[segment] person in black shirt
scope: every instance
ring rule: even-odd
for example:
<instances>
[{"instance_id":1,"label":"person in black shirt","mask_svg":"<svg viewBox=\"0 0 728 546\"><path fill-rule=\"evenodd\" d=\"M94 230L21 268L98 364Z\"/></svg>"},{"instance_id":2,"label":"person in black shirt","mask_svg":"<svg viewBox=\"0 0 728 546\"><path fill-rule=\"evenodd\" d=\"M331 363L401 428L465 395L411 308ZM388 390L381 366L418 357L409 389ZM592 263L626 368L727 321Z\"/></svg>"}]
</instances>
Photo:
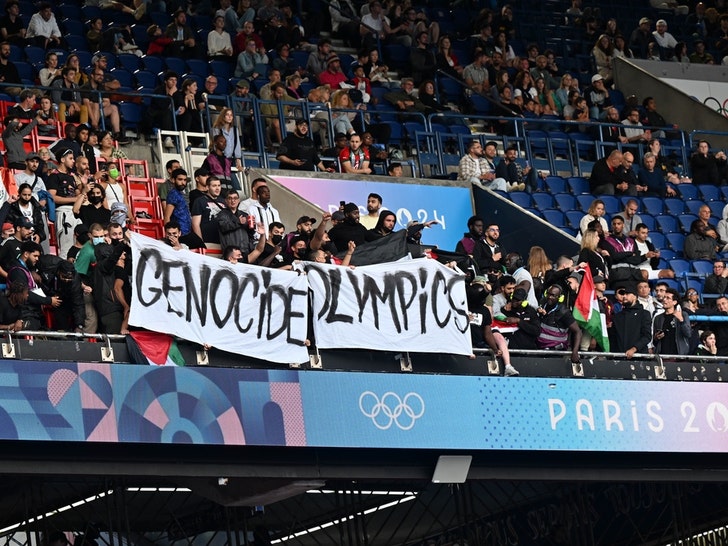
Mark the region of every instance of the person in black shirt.
<instances>
[{"instance_id":1,"label":"person in black shirt","mask_svg":"<svg viewBox=\"0 0 728 546\"><path fill-rule=\"evenodd\" d=\"M109 224L111 217L111 213L106 204L103 190L100 185L94 183L90 183L88 192L79 194L73 206L73 214L85 225L89 226L95 223L105 226Z\"/></svg>"},{"instance_id":2,"label":"person in black shirt","mask_svg":"<svg viewBox=\"0 0 728 546\"><path fill-rule=\"evenodd\" d=\"M309 128L308 120L301 118L296 120L295 130L287 135L281 144L276 157L281 163L281 168L292 170L309 171L314 171L316 167L321 171L334 172L333 169L325 167L318 155L314 141L308 136Z\"/></svg>"},{"instance_id":3,"label":"person in black shirt","mask_svg":"<svg viewBox=\"0 0 728 546\"><path fill-rule=\"evenodd\" d=\"M24 325L22 318L22 308L28 300L29 292L28 286L21 283L9 283L7 292L0 293L0 330L6 330L12 332L22 330Z\"/></svg>"}]
</instances>

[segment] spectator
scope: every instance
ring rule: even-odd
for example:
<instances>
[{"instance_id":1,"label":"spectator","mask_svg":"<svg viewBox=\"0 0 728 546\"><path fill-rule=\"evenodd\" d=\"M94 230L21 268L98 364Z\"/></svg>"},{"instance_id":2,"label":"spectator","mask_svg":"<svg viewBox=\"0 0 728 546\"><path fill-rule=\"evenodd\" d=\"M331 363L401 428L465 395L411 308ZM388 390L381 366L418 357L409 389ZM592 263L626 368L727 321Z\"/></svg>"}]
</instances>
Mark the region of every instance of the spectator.
<instances>
[{"instance_id":1,"label":"spectator","mask_svg":"<svg viewBox=\"0 0 728 546\"><path fill-rule=\"evenodd\" d=\"M510 301L512 295L516 287L516 281L511 275L504 275L498 279L498 286L497 293L493 295L492 301L493 313L495 315L501 314L501 311L508 301Z\"/></svg>"},{"instance_id":2,"label":"spectator","mask_svg":"<svg viewBox=\"0 0 728 546\"><path fill-rule=\"evenodd\" d=\"M24 182L30 186L33 196L42 208L47 207L47 195L49 195L43 178L39 175L40 159L39 153L31 152L26 156L25 163L25 168L23 172L15 173L15 181L19 188ZM0 201L4 200L0 195ZM0 193L2 193L2 188L0 188Z\"/></svg>"},{"instance_id":3,"label":"spectator","mask_svg":"<svg viewBox=\"0 0 728 546\"><path fill-rule=\"evenodd\" d=\"M710 146L708 142L704 140L699 140L697 150L690 158L690 167L692 174L692 180L694 184L709 184L719 186L725 184L727 158L724 152L720 151L715 154L710 152Z\"/></svg>"},{"instance_id":4,"label":"spectator","mask_svg":"<svg viewBox=\"0 0 728 546\"><path fill-rule=\"evenodd\" d=\"M255 40L248 38L245 49L238 55L235 69L234 76L238 78L244 78L253 80L259 77L263 73L267 72L267 66L269 62L268 56L264 53L258 53Z\"/></svg>"},{"instance_id":5,"label":"spectator","mask_svg":"<svg viewBox=\"0 0 728 546\"><path fill-rule=\"evenodd\" d=\"M336 53L331 53L326 60L326 69L317 76L321 85L328 85L332 90L339 89L342 83L346 82L348 78L341 68L341 64L340 59Z\"/></svg>"},{"instance_id":6,"label":"spectator","mask_svg":"<svg viewBox=\"0 0 728 546\"><path fill-rule=\"evenodd\" d=\"M360 224L360 214L358 206L353 203L347 203L343 210L345 217L344 221L334 226L329 232L329 237L337 250L342 250L348 248L349 241L353 241L358 247L366 242L366 236L367 230L364 226Z\"/></svg>"},{"instance_id":7,"label":"spectator","mask_svg":"<svg viewBox=\"0 0 728 546\"><path fill-rule=\"evenodd\" d=\"M308 121L303 118L298 118L295 123L295 127L294 131L288 134L281 144L276 157L281 163L281 168L292 170L313 171L317 168L321 171L328 172L334 172L333 169L326 168L319 157L317 151L314 141L308 136L309 128Z\"/></svg>"},{"instance_id":8,"label":"spectator","mask_svg":"<svg viewBox=\"0 0 728 546\"><path fill-rule=\"evenodd\" d=\"M642 270L647 272L649 280L654 280L660 278L674 278L675 274L673 270L669 269L659 269L660 256L660 252L649 240L649 228L644 224L638 224L635 237L634 237L636 249L644 259L638 266Z\"/></svg>"},{"instance_id":9,"label":"spectator","mask_svg":"<svg viewBox=\"0 0 728 546\"><path fill-rule=\"evenodd\" d=\"M194 58L196 53L196 43L192 29L187 25L185 9L180 7L175 11L173 21L167 27L165 31L165 36L173 40L165 47L165 54L168 56L184 58L185 59Z\"/></svg>"},{"instance_id":10,"label":"spectator","mask_svg":"<svg viewBox=\"0 0 728 546\"><path fill-rule=\"evenodd\" d=\"M306 66L306 71L317 78L320 74L326 70L327 66L327 61L331 52L331 41L325 38L317 42L317 50L309 54Z\"/></svg>"},{"instance_id":11,"label":"spectator","mask_svg":"<svg viewBox=\"0 0 728 546\"><path fill-rule=\"evenodd\" d=\"M164 212L164 220L165 224L169 223L173 219L179 224L181 233L180 242L184 243L190 248L205 248L204 242L192 231L192 222L190 210L185 197L185 190L187 186L187 174L185 170L180 168L175 168L171 173L171 181L173 185L166 196Z\"/></svg>"},{"instance_id":12,"label":"spectator","mask_svg":"<svg viewBox=\"0 0 728 546\"><path fill-rule=\"evenodd\" d=\"M646 152L643 157L643 168L640 169L638 177L640 186L646 188L642 195L662 197L674 197L676 192L672 185L668 184L662 170L656 169L656 158L652 152Z\"/></svg>"},{"instance_id":13,"label":"spectator","mask_svg":"<svg viewBox=\"0 0 728 546\"><path fill-rule=\"evenodd\" d=\"M535 294L533 278L524 264L522 256L514 251L506 255L504 264L507 272L515 279L517 284L516 289L520 288L526 291L528 304L535 310L538 306L538 301Z\"/></svg>"},{"instance_id":14,"label":"spectator","mask_svg":"<svg viewBox=\"0 0 728 546\"><path fill-rule=\"evenodd\" d=\"M29 238L37 243L42 243L46 241L47 235L45 226L46 222L41 206L33 196L31 184L23 183L18 188L18 199L10 204L10 206L6 220L14 224L22 218L29 219L33 227L33 233Z\"/></svg>"},{"instance_id":15,"label":"spectator","mask_svg":"<svg viewBox=\"0 0 728 546\"><path fill-rule=\"evenodd\" d=\"M74 242L74 228L80 221L73 212L73 207L82 189L77 183L72 173L75 162L74 153L70 148L58 152L59 165L57 171L50 176L47 182L47 188L55 203L56 209L56 235L58 247L58 256L65 259L70 248Z\"/></svg>"},{"instance_id":16,"label":"spectator","mask_svg":"<svg viewBox=\"0 0 728 546\"><path fill-rule=\"evenodd\" d=\"M225 152L227 145L227 140L225 136L221 134L217 134L213 138L210 148L210 152L205 159L201 167L205 169L221 183L228 188L232 187L234 189L239 190L240 188L236 178L234 178L232 172L233 160L226 156Z\"/></svg>"},{"instance_id":17,"label":"spectator","mask_svg":"<svg viewBox=\"0 0 728 546\"><path fill-rule=\"evenodd\" d=\"M365 235L365 240L368 242L375 241L392 234L396 225L397 220L396 216L393 212L386 210L381 210L378 220L374 228L368 230Z\"/></svg>"},{"instance_id":18,"label":"spectator","mask_svg":"<svg viewBox=\"0 0 728 546\"><path fill-rule=\"evenodd\" d=\"M429 48L430 39L428 32L423 30L417 33L415 37L415 45L410 52L410 61L414 85L419 85L425 80L430 79L434 80L437 68L437 62L434 54Z\"/></svg>"},{"instance_id":19,"label":"spectator","mask_svg":"<svg viewBox=\"0 0 728 546\"><path fill-rule=\"evenodd\" d=\"M605 34L601 34L598 39L592 50L592 54L598 73L605 81L606 85L611 85L613 75L612 60L614 56L614 46L610 37Z\"/></svg>"},{"instance_id":20,"label":"spectator","mask_svg":"<svg viewBox=\"0 0 728 546\"><path fill-rule=\"evenodd\" d=\"M368 153L361 148L362 141L360 136L356 134L352 134L349 138L349 146L340 152L339 157L339 161L341 165L342 172L352 174L371 174L372 172L369 166L370 160Z\"/></svg>"},{"instance_id":21,"label":"spectator","mask_svg":"<svg viewBox=\"0 0 728 546\"><path fill-rule=\"evenodd\" d=\"M7 238L0 249L0 277L7 279L10 268L14 266L21 249L22 244L27 241L36 242L32 240L35 235L33 222L29 219L24 217L16 217L13 222L14 233L12 237Z\"/></svg>"},{"instance_id":22,"label":"spectator","mask_svg":"<svg viewBox=\"0 0 728 546\"><path fill-rule=\"evenodd\" d=\"M424 112L428 109L419 99L414 92L414 82L412 78L405 77L401 81L401 89L391 91L384 95L384 99L397 108L397 110L404 112Z\"/></svg>"},{"instance_id":23,"label":"spectator","mask_svg":"<svg viewBox=\"0 0 728 546\"><path fill-rule=\"evenodd\" d=\"M686 258L690 260L715 260L717 251L721 248L717 239L717 234L715 230L712 226L705 226L700 219L691 222L690 232L685 239L683 251Z\"/></svg>"},{"instance_id":24,"label":"spectator","mask_svg":"<svg viewBox=\"0 0 728 546\"><path fill-rule=\"evenodd\" d=\"M282 244L285 233L285 226L279 222L272 222L268 227L268 235L262 251L255 262L256 264L264 267L268 267L280 269L290 269L291 260L286 258L282 253Z\"/></svg>"},{"instance_id":25,"label":"spectator","mask_svg":"<svg viewBox=\"0 0 728 546\"><path fill-rule=\"evenodd\" d=\"M52 308L53 330L70 331L80 333L84 331L86 315L81 279L75 270L73 264L65 260L58 260L53 272L45 284L48 288L51 295L58 297L62 303L58 306Z\"/></svg>"},{"instance_id":26,"label":"spectator","mask_svg":"<svg viewBox=\"0 0 728 546\"><path fill-rule=\"evenodd\" d=\"M715 64L714 58L710 53L706 51L706 47L705 42L703 38L697 38L693 40L693 43L695 50L689 57L690 63L697 64L706 64L711 65Z\"/></svg>"},{"instance_id":27,"label":"spectator","mask_svg":"<svg viewBox=\"0 0 728 546\"><path fill-rule=\"evenodd\" d=\"M0 40L5 41L13 45L20 47L24 47L26 42L26 30L22 19L20 16L20 8L17 0L8 0L5 5L6 15L0 19Z\"/></svg>"},{"instance_id":28,"label":"spectator","mask_svg":"<svg viewBox=\"0 0 728 546\"><path fill-rule=\"evenodd\" d=\"M537 340L538 349L565 350L571 348L571 363L580 363L579 350L582 339L582 332L575 320L570 309L563 304L563 288L558 284L553 284L547 288L542 302L537 310L540 320L540 330Z\"/></svg>"},{"instance_id":29,"label":"spectator","mask_svg":"<svg viewBox=\"0 0 728 546\"><path fill-rule=\"evenodd\" d=\"M700 336L700 343L694 353L699 356L717 356L718 350L716 337L715 333L710 330L704 330Z\"/></svg>"},{"instance_id":30,"label":"spectator","mask_svg":"<svg viewBox=\"0 0 728 546\"><path fill-rule=\"evenodd\" d=\"M112 77L104 73L104 71L101 67L103 63L100 63L92 69L91 77L88 82L81 87L82 93L81 93L83 104L87 111L88 118L91 128L98 132L101 114L103 112L104 118L108 118L115 138L120 144L127 144L131 141L121 133L120 113L117 105L111 103L109 96L103 96L99 94L119 89L120 83Z\"/></svg>"},{"instance_id":31,"label":"spectator","mask_svg":"<svg viewBox=\"0 0 728 546\"><path fill-rule=\"evenodd\" d=\"M454 77L459 78L463 73L464 67L460 65L457 57L452 49L451 39L449 35L442 35L438 42L438 52L436 56L437 68L449 74ZM487 59L489 56L486 52L481 49L486 56ZM472 57L476 58L477 54Z\"/></svg>"},{"instance_id":32,"label":"spectator","mask_svg":"<svg viewBox=\"0 0 728 546\"><path fill-rule=\"evenodd\" d=\"M691 333L690 317L682 311L678 304L679 295L676 289L668 288L663 299L663 309L654 316L652 324L654 350L657 355L687 355L689 352Z\"/></svg>"},{"instance_id":33,"label":"spectator","mask_svg":"<svg viewBox=\"0 0 728 546\"><path fill-rule=\"evenodd\" d=\"M610 349L615 352L623 352L629 360L637 353L646 353L652 337L650 315L637 301L637 295L634 287L626 286L624 289L625 295L624 308L613 316L613 327L610 332Z\"/></svg>"},{"instance_id":34,"label":"spectator","mask_svg":"<svg viewBox=\"0 0 728 546\"><path fill-rule=\"evenodd\" d=\"M207 54L209 59L215 60L228 60L232 57L233 51L231 39L231 35L225 30L225 17L222 15L216 15L214 19L214 28L208 33L207 44ZM222 0L224 1L229 3L229 0Z\"/></svg>"},{"instance_id":35,"label":"spectator","mask_svg":"<svg viewBox=\"0 0 728 546\"><path fill-rule=\"evenodd\" d=\"M589 181L590 190L593 195L614 195L617 193L625 195L636 195L636 187L630 186L625 176L622 168L623 156L622 152L615 150L606 157L595 162Z\"/></svg>"},{"instance_id":36,"label":"spectator","mask_svg":"<svg viewBox=\"0 0 728 546\"><path fill-rule=\"evenodd\" d=\"M656 30L652 33L654 40L660 49L660 58L663 60L669 60L671 54L677 44L677 41L671 33L667 32L668 25L664 19L661 19L656 22Z\"/></svg>"},{"instance_id":37,"label":"spectator","mask_svg":"<svg viewBox=\"0 0 728 546\"><path fill-rule=\"evenodd\" d=\"M154 56L160 56L164 54L173 42L173 38L166 36L158 25L152 24L147 29L147 38L149 41L149 45L147 51L147 55Z\"/></svg>"},{"instance_id":38,"label":"spectator","mask_svg":"<svg viewBox=\"0 0 728 546\"><path fill-rule=\"evenodd\" d=\"M366 229L373 229L378 223L382 209L382 198L379 194L371 193L368 195L366 208L368 213L364 216L360 216L360 222Z\"/></svg>"},{"instance_id":39,"label":"spectator","mask_svg":"<svg viewBox=\"0 0 728 546\"><path fill-rule=\"evenodd\" d=\"M30 44L46 49L56 47L62 49L66 49L66 42L59 28L50 3L48 2L43 2L38 5L39 11L32 16L26 33L26 37Z\"/></svg>"},{"instance_id":40,"label":"spectator","mask_svg":"<svg viewBox=\"0 0 728 546\"><path fill-rule=\"evenodd\" d=\"M10 59L11 51L10 44L6 42L2 42L0 45L0 82L7 84L17 84L17 86L7 86L3 88L3 92L14 96L19 95L22 90L22 83L16 66Z\"/></svg>"},{"instance_id":41,"label":"spectator","mask_svg":"<svg viewBox=\"0 0 728 546\"><path fill-rule=\"evenodd\" d=\"M75 216L85 225L90 225L96 223L104 226L109 224L111 215L110 209L106 206L103 188L99 185L92 183L88 187L87 193L82 192L78 195L72 209Z\"/></svg>"},{"instance_id":42,"label":"spectator","mask_svg":"<svg viewBox=\"0 0 728 546\"><path fill-rule=\"evenodd\" d=\"M593 229L588 229L583 236L581 243L581 249L577 261L580 263L586 263L590 269L592 277L599 276L608 279L609 270L611 265L611 259L609 251L598 248L600 240L598 232Z\"/></svg>"},{"instance_id":43,"label":"spectator","mask_svg":"<svg viewBox=\"0 0 728 546\"><path fill-rule=\"evenodd\" d=\"M547 275L553 268L552 262L548 257L544 249L539 246L532 246L530 250L527 264L527 268L533 279L535 293L539 295L545 292L545 279Z\"/></svg>"},{"instance_id":44,"label":"spectator","mask_svg":"<svg viewBox=\"0 0 728 546\"><path fill-rule=\"evenodd\" d=\"M270 189L262 178L262 182L253 181L255 186L254 191L257 199L250 204L247 209L248 214L254 216L258 223L262 223L266 232L266 236L271 236L267 228L273 223L280 223L280 215L277 209L270 203L271 199Z\"/></svg>"},{"instance_id":45,"label":"spectator","mask_svg":"<svg viewBox=\"0 0 728 546\"><path fill-rule=\"evenodd\" d=\"M591 86L584 90L584 95L586 98L589 109L589 118L596 120L604 119L606 115L606 109L612 105L608 89L603 77L599 74L595 74L591 79Z\"/></svg>"},{"instance_id":46,"label":"spectator","mask_svg":"<svg viewBox=\"0 0 728 546\"><path fill-rule=\"evenodd\" d=\"M527 291L522 288L516 288L513 293L510 299L501 309L501 313L506 317L505 322L511 325L517 326L517 330L511 334L506 336L509 348L516 349L534 350L538 349L537 340L541 330L541 322L536 308L530 305Z\"/></svg>"},{"instance_id":47,"label":"spectator","mask_svg":"<svg viewBox=\"0 0 728 546\"><path fill-rule=\"evenodd\" d=\"M58 114L58 118L61 123L65 123L68 117L68 121L77 120L84 124L88 122L88 112L86 108L82 106L82 96L79 90L79 86L75 81L77 72L75 68L67 66L62 69L62 77L54 81L52 85L52 95L53 103L59 106Z\"/></svg>"},{"instance_id":48,"label":"spectator","mask_svg":"<svg viewBox=\"0 0 728 546\"><path fill-rule=\"evenodd\" d=\"M533 192L538 190L538 184L536 172L530 165L523 167L517 162L518 149L516 145L511 145L506 150L503 158L496 168L496 177L503 178L507 184L510 184L510 190L524 191L527 187Z\"/></svg>"},{"instance_id":49,"label":"spectator","mask_svg":"<svg viewBox=\"0 0 728 546\"><path fill-rule=\"evenodd\" d=\"M334 37L342 39L345 43L355 48L359 47L360 39L360 25L354 6L350 0L333 0L329 5L329 12L331 19L331 23L332 33Z\"/></svg>"},{"instance_id":50,"label":"spectator","mask_svg":"<svg viewBox=\"0 0 728 546\"><path fill-rule=\"evenodd\" d=\"M466 181L483 188L502 191L512 191L516 190L523 191L526 187L524 183L507 184L505 179L496 175L496 168L492 157L483 152L482 146L479 140L473 139L468 146L467 153L461 158L458 169L458 179ZM489 142L486 146L490 154L495 154L495 143Z\"/></svg>"},{"instance_id":51,"label":"spectator","mask_svg":"<svg viewBox=\"0 0 728 546\"><path fill-rule=\"evenodd\" d=\"M29 122L27 122L11 115L6 116L4 121L5 127L2 132L2 136L6 150L5 157L5 162L6 166L12 169L23 169L25 166L25 161L26 154L23 141L25 137L29 135L37 125L40 114L36 111L36 117Z\"/></svg>"},{"instance_id":52,"label":"spectator","mask_svg":"<svg viewBox=\"0 0 728 546\"><path fill-rule=\"evenodd\" d=\"M225 198L225 202L226 208L220 211L217 218L220 242L222 249L232 246L241 249L244 254L248 254L253 248L252 241L256 231L255 224L256 219L240 208L240 199L237 191L233 190L227 190ZM265 241L265 229L263 231L261 239Z\"/></svg>"},{"instance_id":53,"label":"spectator","mask_svg":"<svg viewBox=\"0 0 728 546\"><path fill-rule=\"evenodd\" d=\"M369 13L363 16L359 27L359 31L362 37L362 41L363 47L368 48L376 47L378 39L385 43L391 42L393 37L399 33L404 32L405 28L403 24L391 29L390 21L385 15L382 10L381 2L378 0L374 0L369 3ZM408 47L411 45L411 39L403 41L404 36L400 36L396 41Z\"/></svg>"},{"instance_id":54,"label":"spectator","mask_svg":"<svg viewBox=\"0 0 728 546\"><path fill-rule=\"evenodd\" d=\"M191 213L192 231L207 244L208 243L219 244L220 242L217 217L226 206L225 201L221 196L222 185L220 180L213 174L208 179L208 189L207 193L195 201L191 207Z\"/></svg>"},{"instance_id":55,"label":"spectator","mask_svg":"<svg viewBox=\"0 0 728 546\"><path fill-rule=\"evenodd\" d=\"M474 54L473 62L465 67L462 71L462 77L471 92L482 94L488 93L490 88L489 76L485 64L488 59L484 52L478 52Z\"/></svg>"},{"instance_id":56,"label":"spectator","mask_svg":"<svg viewBox=\"0 0 728 546\"><path fill-rule=\"evenodd\" d=\"M726 267L726 262L722 260L716 260L713 264L713 272L705 278L705 281L703 291L707 294L725 294L728 290L728 270Z\"/></svg>"},{"instance_id":57,"label":"spectator","mask_svg":"<svg viewBox=\"0 0 728 546\"><path fill-rule=\"evenodd\" d=\"M16 282L8 284L7 288L7 292L0 293L0 330L6 330L9 332L15 332L25 329L25 325L22 316L22 311L29 297L29 288L26 284Z\"/></svg>"},{"instance_id":58,"label":"spectator","mask_svg":"<svg viewBox=\"0 0 728 546\"><path fill-rule=\"evenodd\" d=\"M177 129L181 131L202 132L202 124L200 112L196 99L196 95L198 88L196 80L187 77L182 83L181 89L174 93L173 98L176 111Z\"/></svg>"},{"instance_id":59,"label":"spectator","mask_svg":"<svg viewBox=\"0 0 728 546\"><path fill-rule=\"evenodd\" d=\"M273 95L270 99L276 102L272 103L266 103L261 106L261 112L265 119L266 125L268 129L268 137L273 141L277 143L282 142L282 133L280 121L281 114L284 118L289 116L292 107L285 103L296 103L295 99L289 96L283 83L277 82L271 87Z\"/></svg>"},{"instance_id":60,"label":"spectator","mask_svg":"<svg viewBox=\"0 0 728 546\"><path fill-rule=\"evenodd\" d=\"M643 142L649 142L652 138L651 129L643 129L642 123L640 121L640 112L636 107L629 110L628 117L621 122L625 127L624 131L627 138L628 142L632 143Z\"/></svg>"},{"instance_id":61,"label":"spectator","mask_svg":"<svg viewBox=\"0 0 728 546\"><path fill-rule=\"evenodd\" d=\"M42 250L39 244L32 241L26 241L21 244L19 256L8 270L8 284L17 283L29 291L28 298L22 308L22 318L24 322L24 329L31 330L38 330L42 327L43 321L42 305L57 307L61 304L61 300L56 296L46 296L34 279L32 273L40 257Z\"/></svg>"},{"instance_id":62,"label":"spectator","mask_svg":"<svg viewBox=\"0 0 728 546\"><path fill-rule=\"evenodd\" d=\"M368 53L368 60L364 65L365 74L370 80L374 86L390 87L391 82L388 77L388 73L389 69L387 65L381 64L379 62L379 54L377 48L371 48Z\"/></svg>"}]
</instances>

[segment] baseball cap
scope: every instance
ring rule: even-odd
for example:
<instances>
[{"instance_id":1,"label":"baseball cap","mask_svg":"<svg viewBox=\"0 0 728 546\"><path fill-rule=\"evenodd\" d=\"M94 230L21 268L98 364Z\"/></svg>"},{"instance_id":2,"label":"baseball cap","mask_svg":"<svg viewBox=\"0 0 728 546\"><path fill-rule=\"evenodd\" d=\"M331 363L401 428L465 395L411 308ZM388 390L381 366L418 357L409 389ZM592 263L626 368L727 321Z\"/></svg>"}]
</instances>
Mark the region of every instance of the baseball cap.
<instances>
[{"instance_id":1,"label":"baseball cap","mask_svg":"<svg viewBox=\"0 0 728 546\"><path fill-rule=\"evenodd\" d=\"M663 19L660 19L656 21L656 26L660 26L661 25L667 26L667 22Z\"/></svg>"},{"instance_id":2,"label":"baseball cap","mask_svg":"<svg viewBox=\"0 0 728 546\"><path fill-rule=\"evenodd\" d=\"M245 79L241 79L236 83L236 87L241 88L250 88L250 83Z\"/></svg>"},{"instance_id":3,"label":"baseball cap","mask_svg":"<svg viewBox=\"0 0 728 546\"><path fill-rule=\"evenodd\" d=\"M597 275L593 277L593 282L596 283L601 283L606 282L604 277L600 275Z\"/></svg>"},{"instance_id":4,"label":"baseball cap","mask_svg":"<svg viewBox=\"0 0 728 546\"><path fill-rule=\"evenodd\" d=\"M525 289L521 288L516 288L518 289L515 289L512 295L512 299L514 300L521 301L527 301L528 297L528 295Z\"/></svg>"},{"instance_id":5,"label":"baseball cap","mask_svg":"<svg viewBox=\"0 0 728 546\"><path fill-rule=\"evenodd\" d=\"M74 155L74 153L73 149L69 148L67 148L59 152L59 154L57 156L58 159L60 159L70 154L73 155Z\"/></svg>"},{"instance_id":6,"label":"baseball cap","mask_svg":"<svg viewBox=\"0 0 728 546\"><path fill-rule=\"evenodd\" d=\"M94 65L99 61L102 59L106 59L107 58L105 54L102 54L100 53L93 56L91 61L92 65Z\"/></svg>"},{"instance_id":7,"label":"baseball cap","mask_svg":"<svg viewBox=\"0 0 728 546\"><path fill-rule=\"evenodd\" d=\"M14 228L13 224L9 222L5 222L2 226L2 229L3 233L5 231L14 229Z\"/></svg>"},{"instance_id":8,"label":"baseball cap","mask_svg":"<svg viewBox=\"0 0 728 546\"><path fill-rule=\"evenodd\" d=\"M583 274L580 273L575 271L576 272L572 272L567 278L572 278L576 280L577 280L580 284L583 278Z\"/></svg>"},{"instance_id":9,"label":"baseball cap","mask_svg":"<svg viewBox=\"0 0 728 546\"><path fill-rule=\"evenodd\" d=\"M650 19L647 17L642 17L639 21L639 25L645 24L646 23L650 23Z\"/></svg>"},{"instance_id":10,"label":"baseball cap","mask_svg":"<svg viewBox=\"0 0 728 546\"><path fill-rule=\"evenodd\" d=\"M358 210L358 206L351 202L346 204L345 205L343 211L345 214L348 213Z\"/></svg>"},{"instance_id":11,"label":"baseball cap","mask_svg":"<svg viewBox=\"0 0 728 546\"><path fill-rule=\"evenodd\" d=\"M25 159L25 161L29 161L34 159L39 160L40 160L40 157L38 153L34 152L29 152L31 153L28 153Z\"/></svg>"},{"instance_id":12,"label":"baseball cap","mask_svg":"<svg viewBox=\"0 0 728 546\"><path fill-rule=\"evenodd\" d=\"M304 215L297 220L296 224L299 225L307 223L315 224L317 220L315 218Z\"/></svg>"},{"instance_id":13,"label":"baseball cap","mask_svg":"<svg viewBox=\"0 0 728 546\"><path fill-rule=\"evenodd\" d=\"M594 83L597 81L603 80L604 79L600 74L596 74L591 78L591 82Z\"/></svg>"},{"instance_id":14,"label":"baseball cap","mask_svg":"<svg viewBox=\"0 0 728 546\"><path fill-rule=\"evenodd\" d=\"M24 216L21 216L14 221L14 227L16 228L23 227L21 228L33 229L34 225L30 219Z\"/></svg>"},{"instance_id":15,"label":"baseball cap","mask_svg":"<svg viewBox=\"0 0 728 546\"><path fill-rule=\"evenodd\" d=\"M335 221L342 221L345 219L345 215L343 212L336 210L332 215L332 220Z\"/></svg>"}]
</instances>

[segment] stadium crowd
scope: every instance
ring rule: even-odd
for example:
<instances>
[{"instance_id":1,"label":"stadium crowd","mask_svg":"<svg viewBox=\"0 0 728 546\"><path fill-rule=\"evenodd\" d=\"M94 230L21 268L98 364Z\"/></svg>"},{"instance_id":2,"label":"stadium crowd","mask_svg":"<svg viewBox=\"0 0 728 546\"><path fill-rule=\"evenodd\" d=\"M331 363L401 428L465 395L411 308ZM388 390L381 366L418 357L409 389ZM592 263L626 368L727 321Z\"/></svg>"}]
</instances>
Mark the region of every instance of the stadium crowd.
<instances>
[{"instance_id":1,"label":"stadium crowd","mask_svg":"<svg viewBox=\"0 0 728 546\"><path fill-rule=\"evenodd\" d=\"M256 8L250 1L186 4L167 2L168 25L149 24L143 42L130 26L104 26L104 17L90 19L85 38L95 52L88 67L82 67L79 54L70 52L50 4L41 3L27 26L19 16L20 3L8 0L0 26L0 82L14 104L6 109L2 127L6 174L0 213L4 241L0 251L0 273L8 292L0 296L0 326L10 330L51 328L84 332L127 333L129 326L131 256L127 233L149 220L163 221L162 239L176 250L219 253L228 262L291 269L305 259L348 266L357 247L385 244L395 231L396 216L384 207L385 197L371 193L362 216L359 204L343 203L339 211L316 218L301 215L294 228L283 226L265 178L253 180L246 200L238 176L245 149L268 149L285 169L360 174L382 171L401 177L401 165L392 160L391 127L375 116L382 108L398 113L478 112L475 97L486 94L496 105L493 132L509 135L512 117L527 119L531 127L548 128L549 119L584 121L574 129L615 144L642 143L650 149L635 172L632 153L615 150L596 162L590 180L591 194L633 197L680 195L680 184L726 184L726 156L702 140L690 161L691 180L660 152L661 140L677 128L663 119L652 97L613 104L611 62L618 56L712 63L708 50L720 50L728 31L728 13L711 28L702 2L685 20L685 27L700 32L691 55L667 33L667 22L643 17L627 42L611 20L581 10L579 0L565 13L571 23L593 41L594 72L582 93L580 80L557 66L555 53L532 44L519 48L511 6L479 10L467 41L469 64L460 65L451 37L422 9L400 2L333 0L320 17L329 16L332 35L358 50L357 58L346 66L327 38L316 39L289 3L265 0ZM692 289L681 295L667 283L674 271L659 267L660 253L650 242L649 228L636 217L633 200L606 225L603 203L596 199L580 226L582 250L578 257L549 257L535 246L526 260L499 247L499 226L473 216L455 253L442 253L441 259L466 271L475 347L490 347L504 357L507 375L518 374L509 362L508 349L568 349L577 363L580 351L604 349L609 338L612 350L631 356L636 353L728 355L728 329L717 323L707 331L688 317L703 310ZM223 74L181 74L167 65L156 80L142 128L211 133L211 147L202 167L188 173L177 159L165 163L166 178L151 190L161 217L131 207L125 147L129 142L118 102L126 90L109 64L111 54L221 62L234 77L222 83ZM497 162L498 143L473 137L460 161L457 178L486 189L543 192L542 173L518 162L519 147L508 147ZM701 215L685 242L685 257L715 259L728 241L728 226L712 224ZM601 334L574 321L574 308L586 269L595 289L606 329ZM35 86L27 87L11 59L11 45L40 47L47 52ZM98 2L100 10L112 9L145 25L161 3ZM395 76L380 56L380 44L399 45L407 50L405 77ZM405 236L417 254L427 255L420 239L431 223L408 223ZM465 92L454 98L441 92L438 70L461 81ZM261 119L252 119L247 101L262 98ZM725 266L715 280L716 295L725 293ZM717 298L715 313L728 315L728 298ZM233 101L215 102L221 88L229 90ZM36 142L49 144L27 151L30 134ZM328 25L318 17L310 19L315 30ZM306 118L300 104L317 105ZM262 124L264 141L259 143L255 123ZM648 281L656 281L654 298Z\"/></svg>"}]
</instances>

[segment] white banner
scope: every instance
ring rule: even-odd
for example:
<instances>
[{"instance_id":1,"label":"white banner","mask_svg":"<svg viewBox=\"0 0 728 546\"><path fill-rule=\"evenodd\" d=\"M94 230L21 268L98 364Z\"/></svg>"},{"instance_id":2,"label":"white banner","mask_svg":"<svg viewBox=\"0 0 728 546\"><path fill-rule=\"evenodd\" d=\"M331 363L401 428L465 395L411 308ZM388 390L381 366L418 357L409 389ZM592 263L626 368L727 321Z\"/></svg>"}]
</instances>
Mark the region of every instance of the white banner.
<instances>
[{"instance_id":1,"label":"white banner","mask_svg":"<svg viewBox=\"0 0 728 546\"><path fill-rule=\"evenodd\" d=\"M208 257L187 251L176 251L164 243L133 232L132 236L133 268L133 294L129 324L160 332L169 333L190 341L206 344L229 352L280 363L299 363L308 361L308 353L304 344L307 332L308 292L306 277L293 272L240 264L234 265L220 259Z\"/></svg>"},{"instance_id":2,"label":"white banner","mask_svg":"<svg viewBox=\"0 0 728 546\"><path fill-rule=\"evenodd\" d=\"M471 355L472 347L468 317L464 277L434 260L420 259L411 261L358 267L354 269L310 262L306 264L309 285L312 291L312 307L316 344L319 348L352 348L394 351L427 352Z\"/></svg>"}]
</instances>

